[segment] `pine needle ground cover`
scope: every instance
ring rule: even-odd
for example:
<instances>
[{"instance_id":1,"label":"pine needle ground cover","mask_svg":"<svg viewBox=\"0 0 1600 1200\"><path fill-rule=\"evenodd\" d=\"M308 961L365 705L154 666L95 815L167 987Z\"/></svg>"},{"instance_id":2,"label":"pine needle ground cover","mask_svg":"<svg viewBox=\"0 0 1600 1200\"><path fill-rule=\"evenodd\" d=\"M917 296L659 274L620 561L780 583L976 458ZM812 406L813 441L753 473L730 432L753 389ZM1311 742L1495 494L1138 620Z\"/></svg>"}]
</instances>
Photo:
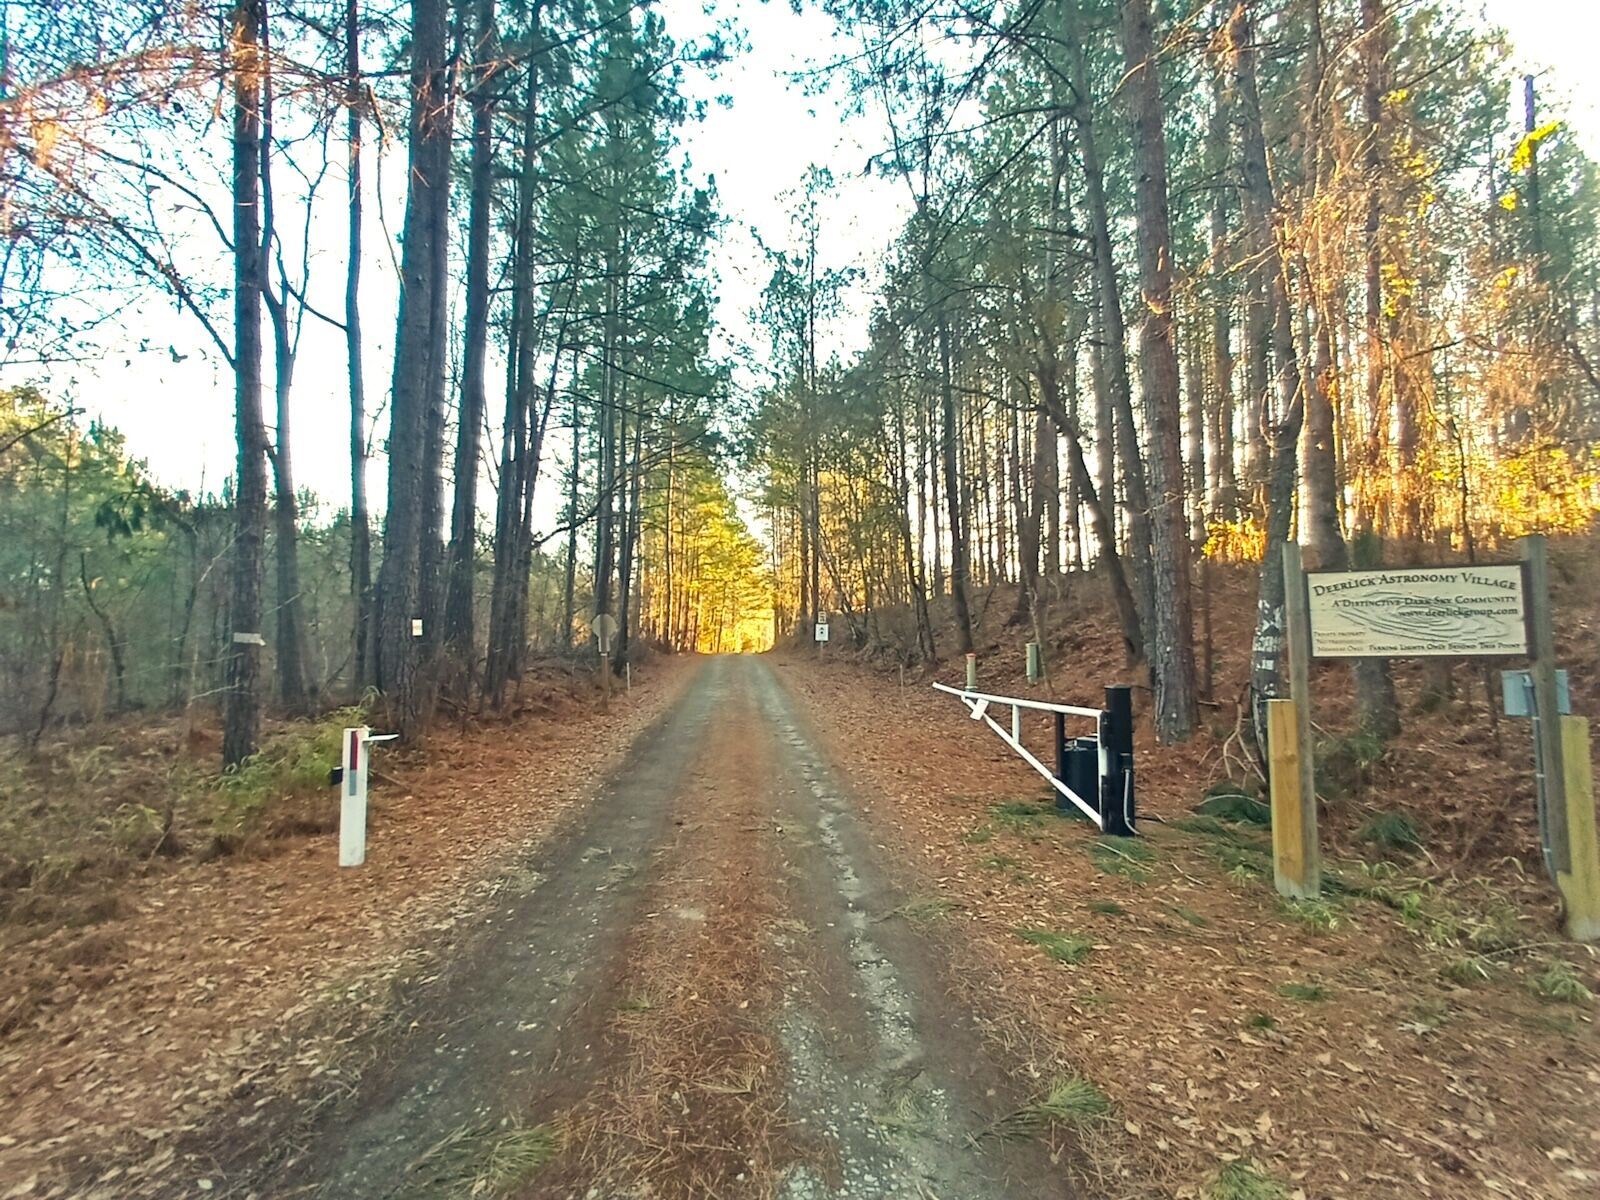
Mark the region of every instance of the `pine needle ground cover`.
<instances>
[{"instance_id":1,"label":"pine needle ground cover","mask_svg":"<svg viewBox=\"0 0 1600 1200\"><path fill-rule=\"evenodd\" d=\"M1370 766L1370 779L1324 820L1331 886L1314 906L1282 906L1272 890L1269 834L1241 813L1195 813L1220 772L1239 761L1229 724L1181 749L1160 749L1139 725L1140 812L1148 817L1131 858L1098 850L1095 830L1077 822L995 821L995 806L1023 804L1043 783L945 696L864 665L789 663L823 738L854 773L881 837L900 859L908 891L946 896L952 907L937 934L951 952L950 988L987 1019L994 1044L1025 1080L1080 1075L1108 1098L1112 1116L1082 1129L1042 1123L1088 1187L1208 1200L1326 1195L1387 1200L1400 1192L1466 1199L1487 1194L1577 1195L1600 1184L1592 1079L1600 1077L1595 962L1553 938L1554 900L1537 867L1529 763L1495 755L1479 689L1447 711L1413 721L1414 735ZM1062 626L1055 654L1072 662L1074 682L1056 693L1066 703L1097 703L1094 684L1119 675L1123 665L1080 635L1081 618ZM1319 677L1319 720L1338 725L1351 711L1331 670ZM1093 951L1065 970L1048 949L1062 930L1092 935ZM979 669L987 691L1029 695L1018 654L1015 677L999 666ZM1048 749L1048 725L1025 723L1024 739L1038 754ZM1009 642L980 643L980 664L1009 661ZM1400 674L1402 701L1422 686L1421 672ZM1517 803L1484 804L1497 787Z\"/></svg>"}]
</instances>

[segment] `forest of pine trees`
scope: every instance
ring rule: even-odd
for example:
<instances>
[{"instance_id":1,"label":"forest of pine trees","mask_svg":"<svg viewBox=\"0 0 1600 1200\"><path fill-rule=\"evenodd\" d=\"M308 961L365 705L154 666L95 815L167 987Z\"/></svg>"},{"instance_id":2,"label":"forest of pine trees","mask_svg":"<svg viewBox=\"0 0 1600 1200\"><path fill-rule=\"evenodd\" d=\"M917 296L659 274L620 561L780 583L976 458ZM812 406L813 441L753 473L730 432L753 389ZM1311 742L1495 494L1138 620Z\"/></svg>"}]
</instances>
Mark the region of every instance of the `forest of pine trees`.
<instances>
[{"instance_id":1,"label":"forest of pine trees","mask_svg":"<svg viewBox=\"0 0 1600 1200\"><path fill-rule=\"evenodd\" d=\"M1314 567L1474 559L1529 531L1582 531L1600 506L1600 266L1595 237L1600 178L1560 121L1545 119L1534 82L1510 74L1505 47L1453 6L1383 0L1243 0L1239 3L1059 0L991 8L838 2L829 6L854 42L843 68L864 110L881 120L886 147L868 169L904 183L910 215L894 245L865 351L821 363L803 315L827 306L834 280L787 260L773 270L772 351L786 371L757 414L757 461L773 523L780 629L802 629L818 612L837 613L857 642L886 641L909 662L972 649L973 589L1018 585L1014 623L1040 629L1064 570L1105 575L1129 659L1149 664L1159 736L1180 741L1196 722L1195 595L1209 560L1260 562L1252 684L1257 699L1276 695L1281 675L1282 543L1297 535ZM1397 720L1385 664L1363 661L1355 670L1363 724L1384 737ZM938 641L929 601L949 595L954 644Z\"/></svg>"},{"instance_id":2,"label":"forest of pine trees","mask_svg":"<svg viewBox=\"0 0 1600 1200\"><path fill-rule=\"evenodd\" d=\"M1581 531L1600 507L1600 271L1596 168L1466 6L1401 0L1043 0L988 6L825 0L846 50L826 74L879 133L866 172L895 183L905 222L864 281L820 215L849 162L810 166L762 266L760 361L725 362L710 257L724 229L714 188L687 171L682 141L697 115L687 76L713 72L731 51L720 37L679 43L656 6L619 0L237 0L232 4L18 0L6 6L0 85L0 593L0 728L36 738L54 723L144 708L219 705L227 765L256 751L264 709L294 714L375 691L389 725L414 737L438 715L513 704L533 654L575 652L596 612L616 617L615 670L643 643L712 652L763 649L833 616L841 640L922 664L972 649L977 589L1016 584L1015 624L1042 627L1069 571L1101 576L1129 662L1148 664L1159 736L1180 741L1197 727L1196 611L1212 561L1260 563L1251 684L1258 699L1280 687L1281 545L1298 536L1316 567L1476 558L1529 530ZM238 461L215 495L168 490L53 382L96 347L140 293L186 324L230 378ZM310 421L349 447L349 494L314 497L297 488L289 428ZM298 401L303 334L336 328L349 384L337 412ZM1355 666L1363 724L1385 736L1397 721L1385 664ZM865 285L876 299L850 354L837 351L849 294ZM392 248L399 303L372 304L374 239ZM384 207L382 170L403 170L403 212ZM751 395L736 385L736 364L765 380Z\"/></svg>"}]
</instances>

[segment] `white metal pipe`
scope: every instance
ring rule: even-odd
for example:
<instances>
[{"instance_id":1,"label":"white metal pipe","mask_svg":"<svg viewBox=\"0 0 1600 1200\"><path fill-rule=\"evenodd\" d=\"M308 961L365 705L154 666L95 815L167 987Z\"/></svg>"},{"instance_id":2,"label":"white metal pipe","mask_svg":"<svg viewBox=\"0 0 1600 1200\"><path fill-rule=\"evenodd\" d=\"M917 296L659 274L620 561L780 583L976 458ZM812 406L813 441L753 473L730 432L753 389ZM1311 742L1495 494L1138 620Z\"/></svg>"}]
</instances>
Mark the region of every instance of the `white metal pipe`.
<instances>
[{"instance_id":1,"label":"white metal pipe","mask_svg":"<svg viewBox=\"0 0 1600 1200\"><path fill-rule=\"evenodd\" d=\"M958 697L969 702L979 700L996 703L1009 704L1035 710L1057 712L1099 720L1101 709L1065 705L1023 698L1008 697L961 689L938 683L933 683L935 689Z\"/></svg>"},{"instance_id":2,"label":"white metal pipe","mask_svg":"<svg viewBox=\"0 0 1600 1200\"><path fill-rule=\"evenodd\" d=\"M1009 735L1005 729L991 717L980 711L978 705L974 704L974 716L980 716L998 736L1009 745L1031 766L1051 783L1052 787L1073 803L1098 826L1103 828L1102 818L1099 812L1060 780L1017 740Z\"/></svg>"}]
</instances>

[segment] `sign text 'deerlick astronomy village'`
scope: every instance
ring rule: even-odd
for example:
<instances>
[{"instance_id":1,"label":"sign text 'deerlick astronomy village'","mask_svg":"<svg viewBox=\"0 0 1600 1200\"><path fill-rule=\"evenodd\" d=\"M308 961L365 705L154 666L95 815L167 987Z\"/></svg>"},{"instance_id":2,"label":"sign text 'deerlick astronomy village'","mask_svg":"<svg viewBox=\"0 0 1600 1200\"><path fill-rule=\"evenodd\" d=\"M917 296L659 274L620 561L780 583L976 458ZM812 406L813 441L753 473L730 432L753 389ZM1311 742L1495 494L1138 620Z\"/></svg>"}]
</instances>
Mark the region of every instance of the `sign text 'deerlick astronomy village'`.
<instances>
[{"instance_id":1,"label":"sign text 'deerlick astronomy village'","mask_svg":"<svg viewBox=\"0 0 1600 1200\"><path fill-rule=\"evenodd\" d=\"M1312 657L1378 657L1520 655L1527 654L1523 574L1521 564L1307 573Z\"/></svg>"}]
</instances>

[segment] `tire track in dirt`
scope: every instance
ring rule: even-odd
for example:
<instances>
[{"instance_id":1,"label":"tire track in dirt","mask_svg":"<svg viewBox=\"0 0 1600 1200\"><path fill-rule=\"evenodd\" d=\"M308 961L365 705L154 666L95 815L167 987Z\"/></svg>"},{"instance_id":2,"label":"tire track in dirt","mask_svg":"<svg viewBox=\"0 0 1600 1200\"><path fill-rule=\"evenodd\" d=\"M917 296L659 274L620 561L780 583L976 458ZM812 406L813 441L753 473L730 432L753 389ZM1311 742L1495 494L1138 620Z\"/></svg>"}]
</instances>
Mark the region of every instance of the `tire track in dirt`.
<instances>
[{"instance_id":1,"label":"tire track in dirt","mask_svg":"<svg viewBox=\"0 0 1600 1200\"><path fill-rule=\"evenodd\" d=\"M746 663L768 731L778 742L774 788L791 916L805 923L803 938L779 928L773 935L780 950L797 953L779 1026L789 1065L791 1108L799 1125L824 1138L834 1159L829 1169L795 1168L784 1177L778 1193L783 1200L1020 1200L1073 1195L1067 1175L1034 1144L986 1136L1016 1106L1003 1072L987 1058L969 1014L957 1010L943 993L930 951L905 919L905 901L883 882L870 844L844 792L768 663Z\"/></svg>"},{"instance_id":2,"label":"tire track in dirt","mask_svg":"<svg viewBox=\"0 0 1600 1200\"><path fill-rule=\"evenodd\" d=\"M500 905L464 932L455 950L361 1057L370 1063L343 1103L277 1123L273 1135L219 1159L219 1195L391 1200L493 1195L541 1200L1029 1200L1071 1195L1064 1171L1035 1144L986 1136L1019 1099L986 1055L970 1018L943 994L935 955L904 916L904 900L883 884L863 828L771 668L760 660L720 658L702 665L677 707L644 733L577 824L513 872ZM528 1149L519 1136L550 1130L547 1152L498 1176L495 1159Z\"/></svg>"},{"instance_id":3,"label":"tire track in dirt","mask_svg":"<svg viewBox=\"0 0 1600 1200\"><path fill-rule=\"evenodd\" d=\"M775 746L752 702L744 670L737 675L673 804L679 816L660 872L622 954L629 972L613 993L617 1006L605 1039L606 1076L563 1122L566 1132L562 1154L531 1191L539 1199L576 1196L670 1200L769 1196L773 1179L786 1161L802 1153L785 1110L781 1057L772 1022L783 995L783 974L766 937L781 915L770 804Z\"/></svg>"},{"instance_id":4,"label":"tire track in dirt","mask_svg":"<svg viewBox=\"0 0 1600 1200\"><path fill-rule=\"evenodd\" d=\"M293 1162L259 1168L230 1183L233 1194L313 1194L346 1200L451 1194L429 1186L419 1166L466 1131L502 1128L507 1121L534 1123L578 1100L594 1073L608 996L625 970L617 958L660 864L683 775L693 761L709 723L724 701L730 672L725 662L705 664L675 707L640 737L627 763L606 782L579 824L544 846L516 873L504 907L467 935L431 985L415 999L410 1027L395 1031L351 1100L318 1119Z\"/></svg>"}]
</instances>

